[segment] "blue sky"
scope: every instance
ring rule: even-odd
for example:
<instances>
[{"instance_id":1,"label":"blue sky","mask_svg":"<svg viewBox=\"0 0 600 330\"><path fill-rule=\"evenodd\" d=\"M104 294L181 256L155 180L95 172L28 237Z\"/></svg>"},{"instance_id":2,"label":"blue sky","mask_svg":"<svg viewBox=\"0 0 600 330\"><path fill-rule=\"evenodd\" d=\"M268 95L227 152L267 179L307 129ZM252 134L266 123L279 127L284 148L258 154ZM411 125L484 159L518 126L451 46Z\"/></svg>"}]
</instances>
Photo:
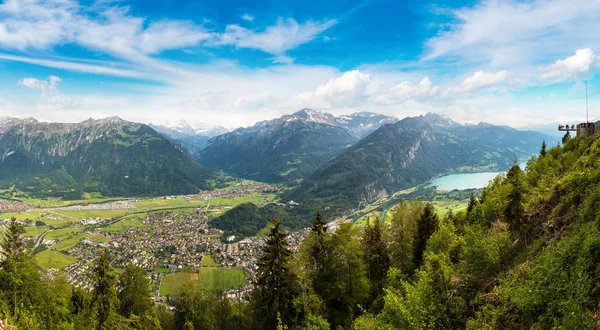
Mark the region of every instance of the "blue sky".
<instances>
[{"instance_id":1,"label":"blue sky","mask_svg":"<svg viewBox=\"0 0 600 330\"><path fill-rule=\"evenodd\" d=\"M595 75L600 66L600 1L558 0L508 1L330 1L151 1L0 0L0 116L35 117L41 120L70 122L115 115L134 121L160 123L172 123L183 120L235 127L293 112L304 107L340 114L356 111L372 111L403 117L431 111L447 115L460 122L487 122L522 126L581 119L585 115L583 81L589 81L591 115L596 118L596 100L600 95L600 81Z\"/></svg>"}]
</instances>

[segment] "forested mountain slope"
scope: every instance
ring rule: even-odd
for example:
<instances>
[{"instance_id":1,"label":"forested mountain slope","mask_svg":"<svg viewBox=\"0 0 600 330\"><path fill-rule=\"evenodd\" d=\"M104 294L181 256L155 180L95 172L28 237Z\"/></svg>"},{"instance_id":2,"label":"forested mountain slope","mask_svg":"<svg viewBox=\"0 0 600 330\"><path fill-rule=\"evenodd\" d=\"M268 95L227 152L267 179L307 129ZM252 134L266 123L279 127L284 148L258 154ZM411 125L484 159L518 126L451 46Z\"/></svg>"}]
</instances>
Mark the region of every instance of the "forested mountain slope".
<instances>
[{"instance_id":1,"label":"forested mountain slope","mask_svg":"<svg viewBox=\"0 0 600 330\"><path fill-rule=\"evenodd\" d=\"M419 117L406 118L394 124L384 125L321 167L298 187L284 196L284 200L293 200L302 203L342 210L356 208L363 202L369 202L381 197L423 183L437 175L449 172L487 170L507 170L515 156L520 159L526 159L538 150L543 140L549 141L554 139L538 133L520 131L504 126L498 126L482 123L478 125L461 125L445 117L430 113Z\"/></svg>"},{"instance_id":2,"label":"forested mountain slope","mask_svg":"<svg viewBox=\"0 0 600 330\"><path fill-rule=\"evenodd\" d=\"M244 178L273 183L291 181L307 176L316 168L341 151L356 142L358 138L342 127L331 125L322 114L314 112L320 117L307 117L297 114L291 115L268 121L261 122L249 128L241 128L229 133L215 137L208 142L208 146L199 153L199 162L206 167L220 169Z\"/></svg>"},{"instance_id":3,"label":"forested mountain slope","mask_svg":"<svg viewBox=\"0 0 600 330\"><path fill-rule=\"evenodd\" d=\"M365 135L375 130L385 123L395 122L397 118L370 113L356 113L339 117L309 109L303 109L291 115L286 115L276 119L260 122L250 128L240 128L229 133L218 136L210 140L206 148L199 153L198 161L205 166L223 170L242 177L267 182L290 182L307 177L317 168L356 142Z\"/></svg>"},{"instance_id":4,"label":"forested mountain slope","mask_svg":"<svg viewBox=\"0 0 600 330\"><path fill-rule=\"evenodd\" d=\"M65 198L80 198L82 192L98 192L106 196L123 196L160 195L194 193L202 188L209 188L208 180L212 179L212 174L194 161L180 146L171 143L147 125L128 122L116 117L99 120L89 120L79 123L68 124L54 123L41 123L31 118L11 122L0 134L0 183L4 188L14 186L34 196L59 196Z\"/></svg>"}]
</instances>

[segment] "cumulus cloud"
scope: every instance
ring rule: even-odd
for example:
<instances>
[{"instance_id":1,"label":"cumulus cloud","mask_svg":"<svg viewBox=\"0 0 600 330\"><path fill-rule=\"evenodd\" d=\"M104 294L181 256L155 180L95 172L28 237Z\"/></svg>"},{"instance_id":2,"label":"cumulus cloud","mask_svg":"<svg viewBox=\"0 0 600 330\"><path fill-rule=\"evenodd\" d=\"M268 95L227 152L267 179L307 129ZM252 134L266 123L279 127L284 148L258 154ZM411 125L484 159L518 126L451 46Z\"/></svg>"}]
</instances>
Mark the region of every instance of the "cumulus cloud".
<instances>
[{"instance_id":1,"label":"cumulus cloud","mask_svg":"<svg viewBox=\"0 0 600 330\"><path fill-rule=\"evenodd\" d=\"M419 83L415 85L407 81L401 83L395 86L385 93L377 97L377 102L388 105L398 104L411 99L423 100L434 96L438 94L439 87L434 85L429 79L428 77L424 77Z\"/></svg>"},{"instance_id":2,"label":"cumulus cloud","mask_svg":"<svg viewBox=\"0 0 600 330\"><path fill-rule=\"evenodd\" d=\"M587 48L585 49L578 49L574 55L562 60L558 60L554 63L540 69L541 73L541 78L545 80L550 80L565 81L579 78L588 74L593 66L600 64L600 56L595 55L591 49Z\"/></svg>"},{"instance_id":3,"label":"cumulus cloud","mask_svg":"<svg viewBox=\"0 0 600 330\"><path fill-rule=\"evenodd\" d=\"M57 85L62 82L62 79L56 76L50 75L47 80L41 80L34 78L29 77L23 78L18 81L18 85L34 89L40 90L42 95L54 94L58 93Z\"/></svg>"},{"instance_id":4,"label":"cumulus cloud","mask_svg":"<svg viewBox=\"0 0 600 330\"><path fill-rule=\"evenodd\" d=\"M66 108L72 106L73 102L72 98L61 94L58 90L58 86L63 80L59 77L51 75L47 80L41 80L30 77L23 78L18 81L18 85L33 89L36 89L40 91L40 97L38 100L37 106L38 110L43 110L52 111Z\"/></svg>"},{"instance_id":5,"label":"cumulus cloud","mask_svg":"<svg viewBox=\"0 0 600 330\"><path fill-rule=\"evenodd\" d=\"M359 106L375 94L381 82L373 80L370 74L364 73L356 70L346 72L339 77L330 80L326 83L317 87L314 92L305 92L295 97L291 102L299 107L310 107L326 109L352 107Z\"/></svg>"}]
</instances>

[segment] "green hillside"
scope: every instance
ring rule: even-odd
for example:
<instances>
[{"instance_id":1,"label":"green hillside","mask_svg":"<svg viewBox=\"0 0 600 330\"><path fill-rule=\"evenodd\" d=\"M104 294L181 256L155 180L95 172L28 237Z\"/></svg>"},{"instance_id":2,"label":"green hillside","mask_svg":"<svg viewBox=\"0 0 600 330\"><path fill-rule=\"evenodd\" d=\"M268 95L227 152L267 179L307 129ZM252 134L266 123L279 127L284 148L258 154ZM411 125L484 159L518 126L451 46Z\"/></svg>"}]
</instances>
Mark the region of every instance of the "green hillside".
<instances>
[{"instance_id":1,"label":"green hillside","mask_svg":"<svg viewBox=\"0 0 600 330\"><path fill-rule=\"evenodd\" d=\"M80 199L83 192L95 192L107 196L144 196L194 193L201 189L208 189L212 174L191 159L189 155L179 147L170 142L148 126L124 121L118 118L110 118L102 120L90 120L80 123L72 124L41 123L27 118L0 135L0 149L5 153L0 160L0 187L7 188L13 187L35 197L61 197L65 199Z\"/></svg>"},{"instance_id":2,"label":"green hillside","mask_svg":"<svg viewBox=\"0 0 600 330\"><path fill-rule=\"evenodd\" d=\"M392 125L385 125L329 161L295 189L284 195L284 200L291 200L324 208L330 207L333 214L346 210L353 209L377 199L423 183L438 175L450 172L463 171L506 170L512 163L515 156L520 159L528 159L530 155L538 151L543 140L552 139L539 133L519 131L508 127L485 124L463 126L453 122L448 118L433 114L404 119Z\"/></svg>"},{"instance_id":3,"label":"green hillside","mask_svg":"<svg viewBox=\"0 0 600 330\"><path fill-rule=\"evenodd\" d=\"M316 122L299 117L295 114L268 121L261 122L250 128L241 128L229 133L218 136L210 140L206 148L199 153L199 162L206 167L220 169L247 179L272 183L289 182L309 176L317 167L323 164L329 159L357 141L359 139L345 128L326 123Z\"/></svg>"}]
</instances>

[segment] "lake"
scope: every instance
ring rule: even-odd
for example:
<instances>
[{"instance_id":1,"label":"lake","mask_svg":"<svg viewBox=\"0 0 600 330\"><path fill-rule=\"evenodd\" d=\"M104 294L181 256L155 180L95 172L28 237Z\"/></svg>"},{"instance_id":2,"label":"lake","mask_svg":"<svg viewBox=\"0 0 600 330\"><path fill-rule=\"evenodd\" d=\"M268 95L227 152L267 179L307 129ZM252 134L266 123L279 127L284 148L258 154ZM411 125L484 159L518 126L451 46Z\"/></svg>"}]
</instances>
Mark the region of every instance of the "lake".
<instances>
[{"instance_id":1,"label":"lake","mask_svg":"<svg viewBox=\"0 0 600 330\"><path fill-rule=\"evenodd\" d=\"M461 190L467 189L482 188L488 184L490 180L494 179L497 175L503 172L482 172L480 173L467 173L453 174L447 175L431 180L429 186L436 186L438 190L447 190L447 191L456 189Z\"/></svg>"}]
</instances>

